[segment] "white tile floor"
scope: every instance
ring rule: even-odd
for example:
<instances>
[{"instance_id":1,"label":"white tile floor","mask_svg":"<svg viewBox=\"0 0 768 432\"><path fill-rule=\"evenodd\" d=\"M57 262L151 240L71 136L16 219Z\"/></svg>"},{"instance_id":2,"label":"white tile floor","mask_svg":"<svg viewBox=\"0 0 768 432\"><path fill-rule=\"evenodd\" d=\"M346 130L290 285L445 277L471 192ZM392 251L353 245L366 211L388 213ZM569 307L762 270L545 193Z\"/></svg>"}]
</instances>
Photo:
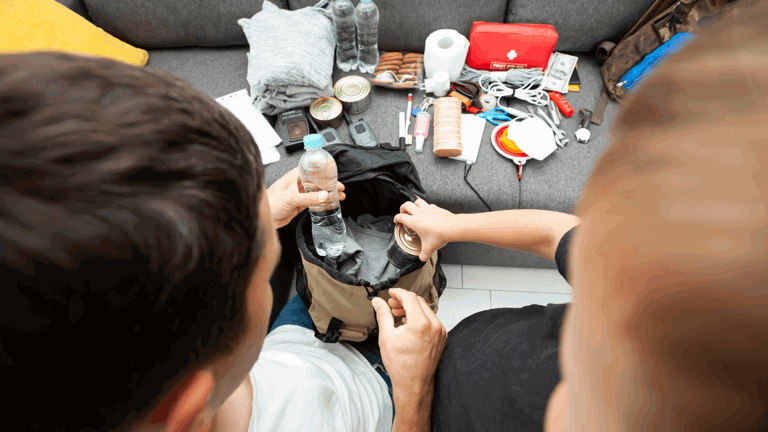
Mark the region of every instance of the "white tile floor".
<instances>
[{"instance_id":1,"label":"white tile floor","mask_svg":"<svg viewBox=\"0 0 768 432\"><path fill-rule=\"evenodd\" d=\"M440 300L437 315L449 331L463 319L477 312L493 308L514 307L521 307L532 304L564 303L572 300L572 289L556 269L543 269L450 265L443 264L443 268L447 279L447 286ZM291 288L291 296L295 294L295 281Z\"/></svg>"},{"instance_id":2,"label":"white tile floor","mask_svg":"<svg viewBox=\"0 0 768 432\"><path fill-rule=\"evenodd\" d=\"M493 308L512 307L520 307L532 304L541 304L570 302L572 298L572 289L562 276L555 269L541 269L455 265L442 265L447 278L447 286L440 300L437 315L449 331L463 319L477 312Z\"/></svg>"}]
</instances>

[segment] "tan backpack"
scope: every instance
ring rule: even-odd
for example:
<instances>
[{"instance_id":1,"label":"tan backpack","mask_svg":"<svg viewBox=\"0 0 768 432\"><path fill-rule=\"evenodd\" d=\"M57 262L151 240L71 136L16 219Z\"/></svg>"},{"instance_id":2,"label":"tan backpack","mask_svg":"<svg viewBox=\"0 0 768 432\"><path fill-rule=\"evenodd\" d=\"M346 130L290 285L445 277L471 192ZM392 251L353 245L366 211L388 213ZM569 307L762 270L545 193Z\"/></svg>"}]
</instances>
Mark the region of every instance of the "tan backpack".
<instances>
[{"instance_id":1,"label":"tan backpack","mask_svg":"<svg viewBox=\"0 0 768 432\"><path fill-rule=\"evenodd\" d=\"M318 339L331 343L340 341L361 342L378 333L377 323L371 301L376 295L388 301L387 288L397 287L410 291L424 298L433 311L437 312L438 300L446 285L446 279L440 265L439 251L435 252L426 263L416 260L400 269L389 267L388 277L379 281L372 275L349 275L327 262L316 253L312 239L310 218L306 213L299 221L296 238L301 257L297 274L297 292L309 311ZM340 204L344 219L366 214L377 218L379 230L385 225L388 229L380 231L382 238L386 237L388 230L393 230L395 225L391 219L397 214L402 203L425 197L416 169L407 153L398 150L359 147L353 145L339 144L325 147L337 163L339 181L345 184L347 199ZM395 325L402 325L402 317L395 317ZM386 253L381 250L367 252Z\"/></svg>"}]
</instances>

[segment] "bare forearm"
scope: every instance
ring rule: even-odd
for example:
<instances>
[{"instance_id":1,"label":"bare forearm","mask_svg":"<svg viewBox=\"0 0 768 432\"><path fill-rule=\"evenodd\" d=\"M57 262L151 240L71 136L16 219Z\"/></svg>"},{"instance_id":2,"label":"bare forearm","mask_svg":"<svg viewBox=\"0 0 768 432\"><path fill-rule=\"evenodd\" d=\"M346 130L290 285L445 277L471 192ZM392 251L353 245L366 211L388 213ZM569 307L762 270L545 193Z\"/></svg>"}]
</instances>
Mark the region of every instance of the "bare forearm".
<instances>
[{"instance_id":1,"label":"bare forearm","mask_svg":"<svg viewBox=\"0 0 768 432\"><path fill-rule=\"evenodd\" d=\"M563 235L580 222L578 217L570 214L545 210L511 210L472 214L456 214L455 226L446 233L447 242L466 241L477 242L530 253L547 258L553 261L558 244Z\"/></svg>"},{"instance_id":2,"label":"bare forearm","mask_svg":"<svg viewBox=\"0 0 768 432\"><path fill-rule=\"evenodd\" d=\"M395 416L392 429L392 432L427 432L431 431L431 411L434 393L434 385L432 384L424 392L415 397L409 397L399 398L397 392L394 396L395 406Z\"/></svg>"}]
</instances>

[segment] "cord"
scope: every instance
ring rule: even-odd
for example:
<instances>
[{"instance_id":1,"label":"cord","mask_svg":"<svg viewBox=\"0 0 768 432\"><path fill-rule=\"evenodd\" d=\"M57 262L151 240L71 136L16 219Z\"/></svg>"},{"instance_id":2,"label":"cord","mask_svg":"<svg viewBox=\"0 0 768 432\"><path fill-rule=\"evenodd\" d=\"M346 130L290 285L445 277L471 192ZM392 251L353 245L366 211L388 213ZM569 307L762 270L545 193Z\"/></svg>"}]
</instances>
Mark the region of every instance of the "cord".
<instances>
[{"instance_id":1,"label":"cord","mask_svg":"<svg viewBox=\"0 0 768 432\"><path fill-rule=\"evenodd\" d=\"M490 206L482 197L479 193L471 184L468 179L468 174L471 168L472 164L468 162L465 165L465 169L464 180L471 189L477 196L481 201L487 208L489 212L493 210L491 208Z\"/></svg>"},{"instance_id":2,"label":"cord","mask_svg":"<svg viewBox=\"0 0 768 432\"><path fill-rule=\"evenodd\" d=\"M520 87L516 89L508 86L499 79L491 75L483 75L479 78L478 82L484 93L490 94L497 97L514 97L538 106L546 106L549 102L549 96L542 86L543 75L532 78L527 81Z\"/></svg>"},{"instance_id":3,"label":"cord","mask_svg":"<svg viewBox=\"0 0 768 432\"><path fill-rule=\"evenodd\" d=\"M478 70L471 68L465 64L460 75L459 81L463 81L478 82L480 78L485 75L489 75L497 78L507 83L516 87L521 87L530 80L537 77L543 77L544 73L538 69L511 69L507 71L499 71L495 72Z\"/></svg>"}]
</instances>

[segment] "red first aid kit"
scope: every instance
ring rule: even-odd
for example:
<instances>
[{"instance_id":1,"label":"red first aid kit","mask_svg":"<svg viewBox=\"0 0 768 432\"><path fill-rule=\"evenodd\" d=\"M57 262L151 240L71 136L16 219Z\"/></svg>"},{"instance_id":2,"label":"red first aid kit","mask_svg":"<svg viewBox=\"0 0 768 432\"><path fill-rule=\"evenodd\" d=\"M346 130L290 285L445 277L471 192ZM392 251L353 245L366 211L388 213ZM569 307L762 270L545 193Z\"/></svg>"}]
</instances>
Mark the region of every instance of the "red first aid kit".
<instances>
[{"instance_id":1,"label":"red first aid kit","mask_svg":"<svg viewBox=\"0 0 768 432\"><path fill-rule=\"evenodd\" d=\"M508 24L485 22L474 22L469 39L470 46L466 60L466 64L473 69L491 71L504 71L515 68L538 68L543 71L547 66L550 57L558 40L558 35L553 26L542 24Z\"/></svg>"}]
</instances>

